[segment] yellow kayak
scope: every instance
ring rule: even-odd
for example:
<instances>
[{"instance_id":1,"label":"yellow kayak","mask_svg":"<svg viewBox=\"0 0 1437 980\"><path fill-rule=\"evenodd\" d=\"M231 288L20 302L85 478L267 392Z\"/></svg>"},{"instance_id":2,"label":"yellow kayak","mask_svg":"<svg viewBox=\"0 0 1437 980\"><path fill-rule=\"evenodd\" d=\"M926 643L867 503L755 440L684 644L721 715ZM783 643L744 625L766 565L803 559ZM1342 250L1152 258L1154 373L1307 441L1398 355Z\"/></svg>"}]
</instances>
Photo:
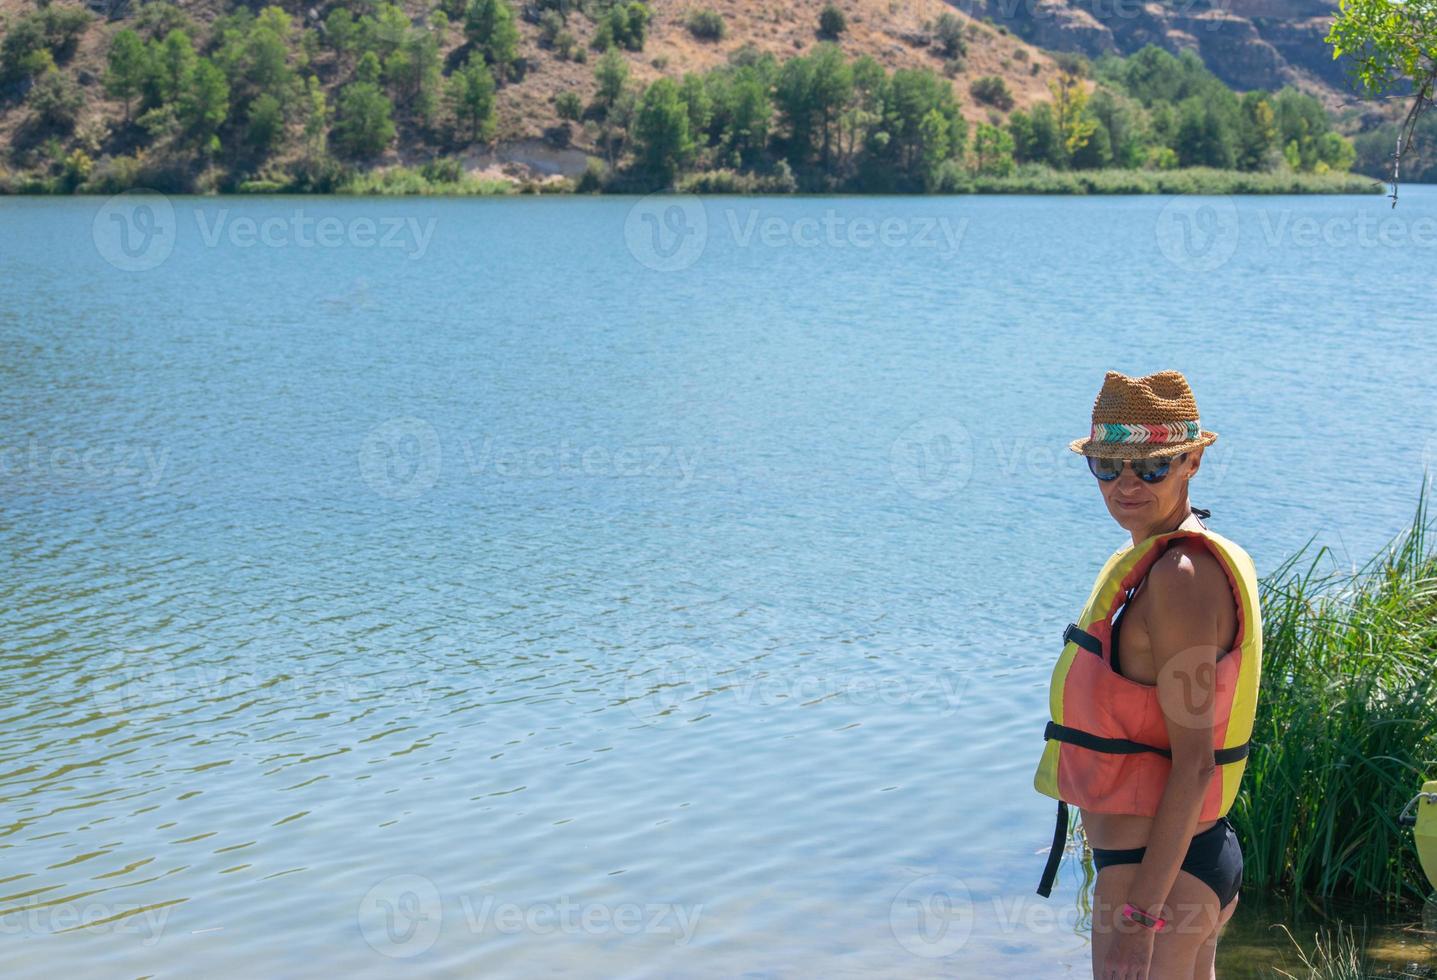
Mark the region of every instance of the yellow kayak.
<instances>
[{"instance_id":1,"label":"yellow kayak","mask_svg":"<svg viewBox=\"0 0 1437 980\"><path fill-rule=\"evenodd\" d=\"M1425 782L1421 792L1410 801L1399 816L1399 824L1412 827L1421 866L1433 887L1437 889L1437 780Z\"/></svg>"}]
</instances>

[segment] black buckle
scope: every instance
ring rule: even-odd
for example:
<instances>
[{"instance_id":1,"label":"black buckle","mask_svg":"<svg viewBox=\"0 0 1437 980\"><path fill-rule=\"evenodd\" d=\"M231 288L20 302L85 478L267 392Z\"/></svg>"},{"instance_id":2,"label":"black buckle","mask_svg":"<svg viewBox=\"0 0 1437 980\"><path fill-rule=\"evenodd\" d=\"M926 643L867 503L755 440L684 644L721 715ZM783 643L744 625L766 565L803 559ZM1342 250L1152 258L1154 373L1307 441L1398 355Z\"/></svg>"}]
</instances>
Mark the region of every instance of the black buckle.
<instances>
[{"instance_id":1,"label":"black buckle","mask_svg":"<svg viewBox=\"0 0 1437 980\"><path fill-rule=\"evenodd\" d=\"M1101 642L1094 636L1079 627L1074 623L1069 623L1065 631L1063 637L1065 644L1071 642L1088 651L1101 657L1103 653Z\"/></svg>"}]
</instances>

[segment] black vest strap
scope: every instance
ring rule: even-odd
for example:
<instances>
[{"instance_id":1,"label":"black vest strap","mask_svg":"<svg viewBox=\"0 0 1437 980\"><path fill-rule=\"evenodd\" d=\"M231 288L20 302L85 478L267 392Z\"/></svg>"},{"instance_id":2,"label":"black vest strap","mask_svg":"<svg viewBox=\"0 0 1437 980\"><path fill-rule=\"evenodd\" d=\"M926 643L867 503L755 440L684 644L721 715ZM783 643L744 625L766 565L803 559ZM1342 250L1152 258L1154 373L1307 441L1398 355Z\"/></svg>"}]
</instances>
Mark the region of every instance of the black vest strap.
<instances>
[{"instance_id":1,"label":"black vest strap","mask_svg":"<svg viewBox=\"0 0 1437 980\"><path fill-rule=\"evenodd\" d=\"M1063 635L1064 643L1073 642L1081 648L1100 656L1102 655L1102 646L1100 641L1094 636L1073 623L1069 623Z\"/></svg>"},{"instance_id":2,"label":"black vest strap","mask_svg":"<svg viewBox=\"0 0 1437 980\"><path fill-rule=\"evenodd\" d=\"M1122 738L1106 738L1049 721L1045 727L1044 738L1072 744L1089 750L1113 754L1134 754L1142 752L1151 752L1171 759L1170 750ZM1217 765L1231 764L1247 758L1250 743L1244 743L1238 746L1214 750L1214 760Z\"/></svg>"},{"instance_id":3,"label":"black vest strap","mask_svg":"<svg viewBox=\"0 0 1437 980\"><path fill-rule=\"evenodd\" d=\"M1060 799L1057 804L1057 817L1051 849L1037 891L1039 895L1046 898L1050 896L1051 890L1065 847L1069 829L1068 804Z\"/></svg>"}]
</instances>

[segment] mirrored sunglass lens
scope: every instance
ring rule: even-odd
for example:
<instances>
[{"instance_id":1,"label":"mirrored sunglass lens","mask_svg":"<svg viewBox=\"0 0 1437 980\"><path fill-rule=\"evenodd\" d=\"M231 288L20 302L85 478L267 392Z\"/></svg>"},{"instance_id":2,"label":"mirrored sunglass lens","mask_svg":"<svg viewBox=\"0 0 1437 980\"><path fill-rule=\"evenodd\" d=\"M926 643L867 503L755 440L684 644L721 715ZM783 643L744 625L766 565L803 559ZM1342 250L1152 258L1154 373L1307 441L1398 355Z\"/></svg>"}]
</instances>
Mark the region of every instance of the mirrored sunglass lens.
<instances>
[{"instance_id":1,"label":"mirrored sunglass lens","mask_svg":"<svg viewBox=\"0 0 1437 980\"><path fill-rule=\"evenodd\" d=\"M1134 468L1139 478L1147 482L1154 482L1162 479L1167 473L1171 464L1171 459L1142 459L1134 461Z\"/></svg>"},{"instance_id":2,"label":"mirrored sunglass lens","mask_svg":"<svg viewBox=\"0 0 1437 980\"><path fill-rule=\"evenodd\" d=\"M1113 480L1122 472L1123 460L1119 459L1109 459L1094 457L1088 457L1089 469L1099 479L1105 481Z\"/></svg>"}]
</instances>

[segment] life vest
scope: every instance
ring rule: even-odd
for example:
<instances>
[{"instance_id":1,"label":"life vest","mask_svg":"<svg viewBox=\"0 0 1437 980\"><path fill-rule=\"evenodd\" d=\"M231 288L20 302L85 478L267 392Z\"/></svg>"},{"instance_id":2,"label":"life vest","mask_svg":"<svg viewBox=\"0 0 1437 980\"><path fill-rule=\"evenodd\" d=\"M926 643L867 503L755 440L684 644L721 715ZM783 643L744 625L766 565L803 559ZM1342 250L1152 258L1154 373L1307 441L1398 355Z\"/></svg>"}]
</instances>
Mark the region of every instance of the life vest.
<instances>
[{"instance_id":1,"label":"life vest","mask_svg":"<svg viewBox=\"0 0 1437 980\"><path fill-rule=\"evenodd\" d=\"M1104 564L1078 622L1068 626L1050 687L1050 719L1044 732L1045 746L1033 783L1039 792L1060 801L1052 845L1037 893L1047 898L1068 836L1068 804L1095 812L1154 816L1171 771L1170 741L1156 686L1133 681L1112 670L1111 623L1127 592L1140 583L1169 544L1184 537L1201 541L1221 564L1229 580L1237 607L1237 629L1231 649L1216 660L1213 744L1218 776L1211 781L1198 820L1212 820L1228 812L1238 792L1253 727L1261 668L1261 621L1257 575L1249 555L1239 546L1190 519L1177 529L1122 548Z\"/></svg>"}]
</instances>

